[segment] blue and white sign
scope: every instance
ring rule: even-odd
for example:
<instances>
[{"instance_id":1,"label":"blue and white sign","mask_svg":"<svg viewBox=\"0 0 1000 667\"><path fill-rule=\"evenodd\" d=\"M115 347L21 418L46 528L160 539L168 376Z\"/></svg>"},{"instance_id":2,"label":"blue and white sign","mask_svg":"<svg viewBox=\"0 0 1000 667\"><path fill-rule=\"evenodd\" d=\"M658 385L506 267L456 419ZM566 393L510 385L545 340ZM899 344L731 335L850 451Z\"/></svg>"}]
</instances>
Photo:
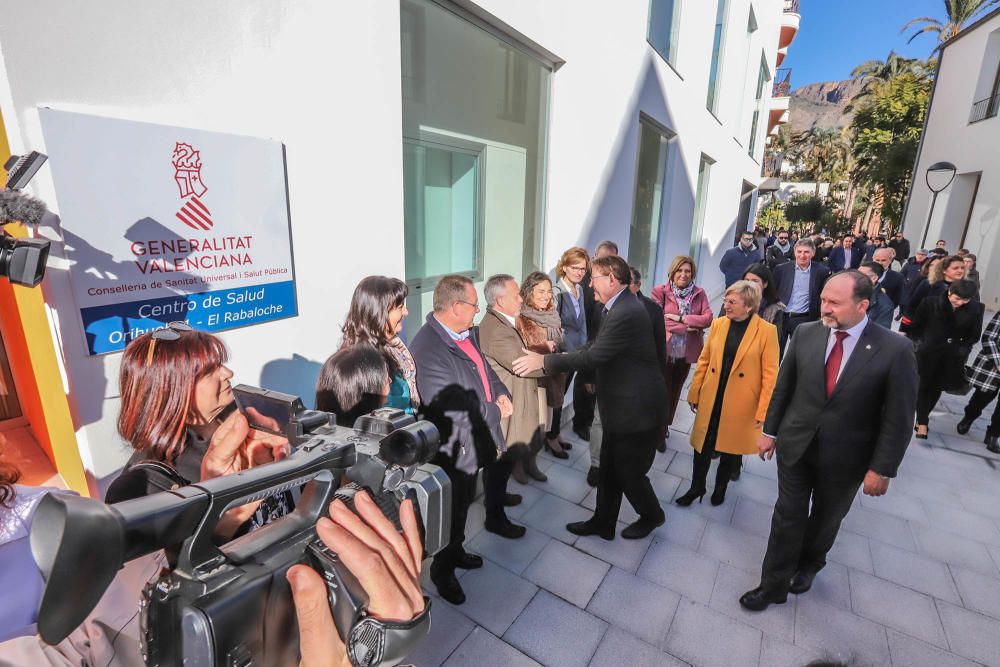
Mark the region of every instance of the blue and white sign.
<instances>
[{"instance_id":1,"label":"blue and white sign","mask_svg":"<svg viewBox=\"0 0 1000 667\"><path fill-rule=\"evenodd\" d=\"M121 351L133 338L174 321L186 321L199 330L219 331L295 316L297 311L291 251L283 146L270 140L129 121L41 108L41 123L53 176L60 219L73 285L90 354Z\"/></svg>"}]
</instances>

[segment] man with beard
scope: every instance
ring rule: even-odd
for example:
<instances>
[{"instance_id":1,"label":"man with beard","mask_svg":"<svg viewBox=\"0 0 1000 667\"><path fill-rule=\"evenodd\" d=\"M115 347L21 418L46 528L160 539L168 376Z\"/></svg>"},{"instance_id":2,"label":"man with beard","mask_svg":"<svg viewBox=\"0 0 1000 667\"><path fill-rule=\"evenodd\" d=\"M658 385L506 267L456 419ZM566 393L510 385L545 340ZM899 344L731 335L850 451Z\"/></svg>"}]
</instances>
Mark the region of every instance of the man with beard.
<instances>
[{"instance_id":1,"label":"man with beard","mask_svg":"<svg viewBox=\"0 0 1000 667\"><path fill-rule=\"evenodd\" d=\"M857 271L846 271L829 278L821 294L821 321L798 326L785 355L758 445L760 458L770 458L777 452L779 495L774 509L768 546L762 567L760 586L742 595L739 603L749 611L761 611L771 604L785 603L788 593L801 594L809 590L837 536L840 525L862 483L867 496L881 496L888 490L890 479L895 476L911 437L915 414L918 377L912 344L901 336L870 321L867 315L873 288L870 278Z\"/></svg>"}]
</instances>

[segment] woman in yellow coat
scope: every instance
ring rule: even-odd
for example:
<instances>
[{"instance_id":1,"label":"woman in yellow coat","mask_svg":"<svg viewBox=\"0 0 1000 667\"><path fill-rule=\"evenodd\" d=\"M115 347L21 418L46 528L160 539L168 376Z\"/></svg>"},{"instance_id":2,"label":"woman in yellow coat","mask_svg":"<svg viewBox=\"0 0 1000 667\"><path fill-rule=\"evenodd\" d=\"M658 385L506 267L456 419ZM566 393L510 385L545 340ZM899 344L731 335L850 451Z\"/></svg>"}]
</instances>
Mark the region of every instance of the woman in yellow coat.
<instances>
[{"instance_id":1,"label":"woman in yellow coat","mask_svg":"<svg viewBox=\"0 0 1000 667\"><path fill-rule=\"evenodd\" d=\"M779 357L776 327L757 315L761 294L759 286L748 281L737 281L726 290L723 307L725 315L713 321L705 347L700 354L688 397L692 409L697 413L690 439L695 451L691 489L676 499L677 504L687 506L705 494L707 477L713 453L719 452L720 458L715 485L711 499L713 505L722 505L733 467L740 465L740 455L757 453L757 443L777 377Z\"/></svg>"}]
</instances>

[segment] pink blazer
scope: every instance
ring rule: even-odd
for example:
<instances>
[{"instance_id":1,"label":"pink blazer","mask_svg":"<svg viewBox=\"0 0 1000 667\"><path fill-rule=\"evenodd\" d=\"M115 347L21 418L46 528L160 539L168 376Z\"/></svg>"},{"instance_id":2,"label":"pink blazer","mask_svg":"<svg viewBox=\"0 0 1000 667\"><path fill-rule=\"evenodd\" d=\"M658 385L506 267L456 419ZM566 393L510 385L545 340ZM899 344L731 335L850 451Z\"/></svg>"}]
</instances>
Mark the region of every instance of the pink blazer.
<instances>
[{"instance_id":1,"label":"pink blazer","mask_svg":"<svg viewBox=\"0 0 1000 667\"><path fill-rule=\"evenodd\" d=\"M665 316L679 314L677 302L669 285L664 284L654 288L651 295L652 299L663 308L666 333L667 350L669 350L671 336L676 333L688 333L685 355L686 363L696 363L703 348L704 330L710 326L714 317L709 304L709 300L704 290L699 287L695 288L691 306L691 312L685 316L685 323L681 324ZM688 326L697 330L693 332L687 332Z\"/></svg>"}]
</instances>

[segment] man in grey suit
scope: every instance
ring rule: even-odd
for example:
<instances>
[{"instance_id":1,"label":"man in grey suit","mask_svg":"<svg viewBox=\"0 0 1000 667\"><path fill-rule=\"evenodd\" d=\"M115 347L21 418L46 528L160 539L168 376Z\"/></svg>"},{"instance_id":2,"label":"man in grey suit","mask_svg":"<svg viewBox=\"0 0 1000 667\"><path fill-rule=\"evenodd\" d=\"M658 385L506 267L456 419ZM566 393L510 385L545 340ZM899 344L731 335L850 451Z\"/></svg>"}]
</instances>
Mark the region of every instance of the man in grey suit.
<instances>
[{"instance_id":1,"label":"man in grey suit","mask_svg":"<svg viewBox=\"0 0 1000 667\"><path fill-rule=\"evenodd\" d=\"M760 586L742 595L740 605L752 611L764 610L769 604L785 602L789 591L797 595L808 591L816 574L826 564L826 556L862 482L865 495L880 496L887 491L890 479L895 476L913 432L918 378L911 341L868 320L867 312L872 294L871 279L857 271L846 271L829 278L821 295L821 321L798 326L785 354L758 446L761 458L771 458L777 452L779 496L774 508L770 537L763 564Z\"/></svg>"}]
</instances>

